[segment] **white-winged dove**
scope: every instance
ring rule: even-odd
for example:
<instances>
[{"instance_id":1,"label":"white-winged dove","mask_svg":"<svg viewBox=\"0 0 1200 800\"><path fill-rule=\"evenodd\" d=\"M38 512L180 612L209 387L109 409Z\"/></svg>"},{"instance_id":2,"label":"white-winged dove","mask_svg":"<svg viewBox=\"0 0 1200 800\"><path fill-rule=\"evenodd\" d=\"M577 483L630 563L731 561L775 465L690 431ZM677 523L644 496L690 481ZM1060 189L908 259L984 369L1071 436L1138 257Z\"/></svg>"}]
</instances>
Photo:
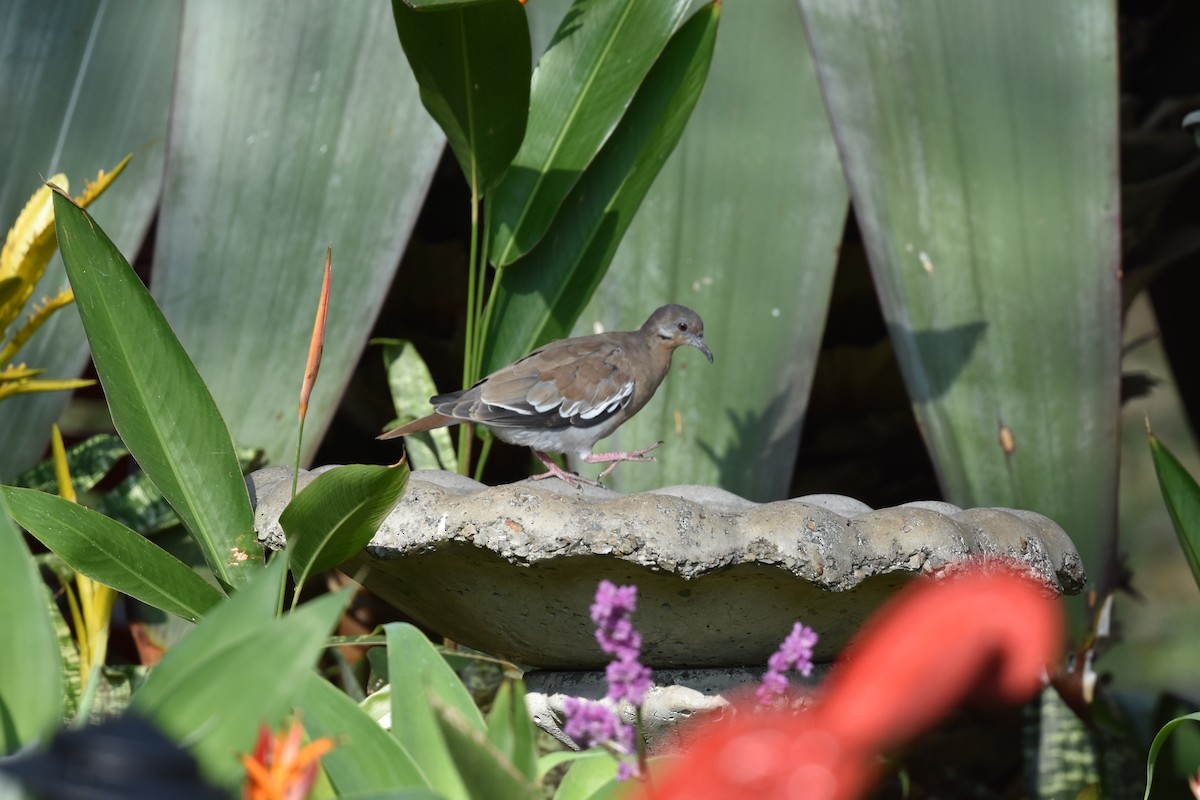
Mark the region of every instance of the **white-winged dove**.
<instances>
[{"instance_id":1,"label":"white-winged dove","mask_svg":"<svg viewBox=\"0 0 1200 800\"><path fill-rule=\"evenodd\" d=\"M635 451L591 453L593 446L638 412L651 398L669 370L674 349L687 344L698 348L712 363L713 357L703 339L703 321L692 309L677 304L657 309L638 330L590 335L551 342L482 379L469 389L431 397L434 413L382 434L378 439L388 439L467 421L486 425L501 441L529 447L549 471L534 478L558 477L577 489L581 482L595 483L561 469L545 452L578 453L589 463L609 463L599 477L604 478L619 462L654 460L645 455L660 443Z\"/></svg>"}]
</instances>

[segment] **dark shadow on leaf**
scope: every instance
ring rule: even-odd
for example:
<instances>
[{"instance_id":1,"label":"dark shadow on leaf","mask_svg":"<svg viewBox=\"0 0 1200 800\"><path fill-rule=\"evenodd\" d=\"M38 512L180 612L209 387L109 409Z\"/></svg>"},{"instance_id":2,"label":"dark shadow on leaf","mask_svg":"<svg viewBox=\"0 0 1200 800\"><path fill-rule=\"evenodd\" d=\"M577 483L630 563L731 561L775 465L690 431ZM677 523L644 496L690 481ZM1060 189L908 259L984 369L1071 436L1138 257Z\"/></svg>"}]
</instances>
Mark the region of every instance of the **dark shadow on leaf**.
<instances>
[{"instance_id":1,"label":"dark shadow on leaf","mask_svg":"<svg viewBox=\"0 0 1200 800\"><path fill-rule=\"evenodd\" d=\"M719 452L711 445L701 440L697 442L698 447L718 466L720 487L756 502L767 502L786 498L798 447L806 404L797 411L788 411L787 394L781 391L762 411L748 410L744 412L729 409L725 412L733 430L732 443L725 452ZM796 419L782 420L782 416L789 413L794 414ZM773 434L782 425L786 426L781 432Z\"/></svg>"},{"instance_id":2,"label":"dark shadow on leaf","mask_svg":"<svg viewBox=\"0 0 1200 800\"><path fill-rule=\"evenodd\" d=\"M940 399L956 381L986 332L989 323L981 320L942 330L908 331L889 322L887 328L900 359L908 391L914 403L920 404ZM919 372L912 369L912 364L905 364L907 354L919 360L921 368Z\"/></svg>"}]
</instances>

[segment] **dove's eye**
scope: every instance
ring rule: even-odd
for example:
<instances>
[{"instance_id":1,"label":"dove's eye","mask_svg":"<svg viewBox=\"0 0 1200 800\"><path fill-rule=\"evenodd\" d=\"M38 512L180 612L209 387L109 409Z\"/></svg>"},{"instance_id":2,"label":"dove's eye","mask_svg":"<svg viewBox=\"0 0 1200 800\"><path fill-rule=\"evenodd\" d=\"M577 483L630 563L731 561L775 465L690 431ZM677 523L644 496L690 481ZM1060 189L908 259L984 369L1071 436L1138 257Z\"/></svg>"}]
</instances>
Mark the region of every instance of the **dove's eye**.
<instances>
[{"instance_id":1,"label":"dove's eye","mask_svg":"<svg viewBox=\"0 0 1200 800\"><path fill-rule=\"evenodd\" d=\"M689 325L685 322L678 322L677 325L679 331L683 332L687 332Z\"/></svg>"}]
</instances>

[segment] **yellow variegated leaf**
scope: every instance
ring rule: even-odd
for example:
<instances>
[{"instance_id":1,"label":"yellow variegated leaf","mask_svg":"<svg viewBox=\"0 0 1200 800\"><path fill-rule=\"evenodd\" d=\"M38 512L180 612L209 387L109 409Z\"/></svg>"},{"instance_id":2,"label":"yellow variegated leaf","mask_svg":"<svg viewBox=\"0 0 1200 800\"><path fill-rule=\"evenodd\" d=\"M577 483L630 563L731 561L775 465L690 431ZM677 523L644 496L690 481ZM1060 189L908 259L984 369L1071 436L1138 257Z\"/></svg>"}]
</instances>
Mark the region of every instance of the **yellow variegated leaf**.
<instances>
[{"instance_id":1,"label":"yellow variegated leaf","mask_svg":"<svg viewBox=\"0 0 1200 800\"><path fill-rule=\"evenodd\" d=\"M4 247L0 254L0 332L5 331L18 316L45 270L56 248L51 190L48 185L42 185L33 195L8 233ZM95 181L85 181L85 191L75 199L84 208L105 191L130 161L131 156L126 156L110 173L100 170ZM59 173L47 181L67 191L69 187L67 175ZM18 280L17 284L11 283L14 278Z\"/></svg>"},{"instance_id":2,"label":"yellow variegated leaf","mask_svg":"<svg viewBox=\"0 0 1200 800\"><path fill-rule=\"evenodd\" d=\"M74 301L73 289L61 289L59 293L54 299L47 299L41 307L36 307L27 322L12 337L0 352L0 365L7 364L13 360L20 349L51 315L60 308Z\"/></svg>"},{"instance_id":3,"label":"yellow variegated leaf","mask_svg":"<svg viewBox=\"0 0 1200 800\"><path fill-rule=\"evenodd\" d=\"M121 174L132 158L132 154L128 154L109 174L103 170L99 171L97 178L94 182L85 180L85 191L80 195L74 198L77 205L85 208L106 190L111 183ZM66 189L65 183L62 188Z\"/></svg>"},{"instance_id":4,"label":"yellow variegated leaf","mask_svg":"<svg viewBox=\"0 0 1200 800\"><path fill-rule=\"evenodd\" d=\"M34 377L46 370L43 369L31 368L23 364L18 365L12 365L0 370L0 383L24 380Z\"/></svg>"},{"instance_id":5,"label":"yellow variegated leaf","mask_svg":"<svg viewBox=\"0 0 1200 800\"><path fill-rule=\"evenodd\" d=\"M9 297L0 307L0 331L5 330L17 317L41 276L55 249L52 195L50 188L44 185L37 190L25 206L8 234L3 248L0 252L0 280L18 278L23 285L15 289L9 288ZM57 174L49 181L65 188L68 184L65 174Z\"/></svg>"},{"instance_id":6,"label":"yellow variegated leaf","mask_svg":"<svg viewBox=\"0 0 1200 800\"><path fill-rule=\"evenodd\" d=\"M95 380L83 379L48 379L44 380L25 380L12 383L0 383L0 401L12 396L24 394L70 390L91 386L95 384Z\"/></svg>"}]
</instances>

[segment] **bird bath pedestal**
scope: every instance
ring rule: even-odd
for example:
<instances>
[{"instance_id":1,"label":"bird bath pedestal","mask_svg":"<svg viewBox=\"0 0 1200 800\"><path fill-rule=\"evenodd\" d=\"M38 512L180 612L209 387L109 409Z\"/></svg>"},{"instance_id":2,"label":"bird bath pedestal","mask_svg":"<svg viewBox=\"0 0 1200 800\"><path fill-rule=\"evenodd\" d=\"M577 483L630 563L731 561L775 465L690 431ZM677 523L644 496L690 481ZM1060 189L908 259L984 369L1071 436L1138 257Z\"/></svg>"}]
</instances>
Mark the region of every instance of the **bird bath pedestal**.
<instances>
[{"instance_id":1,"label":"bird bath pedestal","mask_svg":"<svg viewBox=\"0 0 1200 800\"><path fill-rule=\"evenodd\" d=\"M829 663L870 614L914 576L947 574L968 558L993 556L1019 562L1052 593L1078 593L1085 582L1079 554L1063 530L1048 518L1029 511L993 508L962 509L942 502L919 502L876 511L849 497L825 494L759 505L712 487L677 486L631 496L593 487L574 489L554 480L489 487L450 472L418 471L368 547L340 568L416 622L455 641L525 667L531 714L540 726L567 742L560 728L562 695L602 697L606 658L595 642L589 608L599 581L638 585L638 608L632 620L643 636L642 661L654 669L655 685L645 707L648 736L661 748L674 721L723 707L722 694L761 678L767 659L798 620L821 634L813 661ZM291 471L275 466L250 475L259 538L272 547L283 543L278 517L290 496ZM319 471L301 474L302 486Z\"/></svg>"}]
</instances>

